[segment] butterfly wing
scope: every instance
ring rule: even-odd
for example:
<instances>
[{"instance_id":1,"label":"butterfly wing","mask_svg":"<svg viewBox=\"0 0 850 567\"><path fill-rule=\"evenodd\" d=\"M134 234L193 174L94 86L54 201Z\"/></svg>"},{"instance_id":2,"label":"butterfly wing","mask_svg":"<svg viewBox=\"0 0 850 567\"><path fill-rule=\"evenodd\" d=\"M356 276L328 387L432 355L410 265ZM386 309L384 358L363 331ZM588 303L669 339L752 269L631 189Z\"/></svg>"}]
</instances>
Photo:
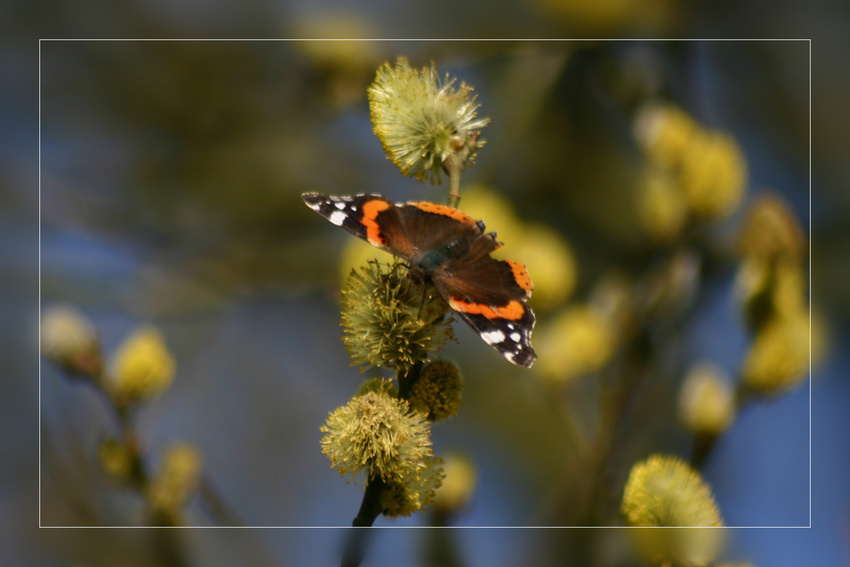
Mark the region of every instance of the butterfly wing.
<instances>
[{"instance_id":1,"label":"butterfly wing","mask_svg":"<svg viewBox=\"0 0 850 567\"><path fill-rule=\"evenodd\" d=\"M478 333L480 337L513 363L525 367L530 367L536 359L536 355L530 343L530 338L535 322L534 314L526 303L534 287L524 265L510 260L497 260L491 257L492 240L483 235L474 241L472 248L466 257L447 263L445 267L431 275L435 285L450 306Z\"/></svg>"},{"instance_id":2,"label":"butterfly wing","mask_svg":"<svg viewBox=\"0 0 850 567\"><path fill-rule=\"evenodd\" d=\"M453 208L426 202L396 204L380 195L366 194L351 196L331 196L315 193L305 193L301 197L307 205L334 224L367 241L377 247L409 260L418 253L440 247L447 242L461 237L474 238L480 235L484 225Z\"/></svg>"}]
</instances>

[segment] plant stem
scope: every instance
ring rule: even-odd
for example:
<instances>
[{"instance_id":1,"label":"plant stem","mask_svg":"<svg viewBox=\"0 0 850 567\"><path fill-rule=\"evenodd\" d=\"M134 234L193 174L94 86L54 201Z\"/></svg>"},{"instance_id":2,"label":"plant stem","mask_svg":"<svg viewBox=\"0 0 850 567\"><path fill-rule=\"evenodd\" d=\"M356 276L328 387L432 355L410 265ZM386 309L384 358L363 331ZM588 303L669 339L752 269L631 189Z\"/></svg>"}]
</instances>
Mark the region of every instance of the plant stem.
<instances>
[{"instance_id":1,"label":"plant stem","mask_svg":"<svg viewBox=\"0 0 850 567\"><path fill-rule=\"evenodd\" d=\"M384 481L379 476L370 479L365 491L359 512L351 524L355 529L350 532L342 558L341 567L358 567L364 558L366 549L371 532L371 527L381 512L380 498L385 486Z\"/></svg>"},{"instance_id":2,"label":"plant stem","mask_svg":"<svg viewBox=\"0 0 850 567\"><path fill-rule=\"evenodd\" d=\"M397 376L399 387L399 399L407 400L410 394L410 390L420 375L421 370L424 365L424 361L418 361L405 372L399 372Z\"/></svg>"},{"instance_id":3,"label":"plant stem","mask_svg":"<svg viewBox=\"0 0 850 567\"><path fill-rule=\"evenodd\" d=\"M345 567L358 567L365 556L365 549L368 543L369 529L381 513L380 499L385 486L384 480L379 476L369 478L359 512L351 524L356 528L367 528L363 530L353 530L346 544L341 565ZM425 361L418 361L406 371L399 371L396 377L399 385L399 399L406 399L412 386L418 378Z\"/></svg>"},{"instance_id":4,"label":"plant stem","mask_svg":"<svg viewBox=\"0 0 850 567\"><path fill-rule=\"evenodd\" d=\"M462 157L455 153L450 153L444 161L443 165L449 176L449 194L447 204L451 207L455 208L459 205L460 197L460 182L461 174L464 168L464 161Z\"/></svg>"},{"instance_id":5,"label":"plant stem","mask_svg":"<svg viewBox=\"0 0 850 567\"><path fill-rule=\"evenodd\" d=\"M700 470L716 444L718 436L712 433L697 433L694 437L692 449L691 463L696 469Z\"/></svg>"},{"instance_id":6,"label":"plant stem","mask_svg":"<svg viewBox=\"0 0 850 567\"><path fill-rule=\"evenodd\" d=\"M595 480L588 513L590 520L589 525L608 525L616 515L618 496L612 495L612 481L611 460L629 405L633 402L635 393L653 368L652 354L646 329L642 329L628 347L624 364L617 375L615 383L602 384L599 400L601 425L597 445L596 460L592 476Z\"/></svg>"},{"instance_id":7,"label":"plant stem","mask_svg":"<svg viewBox=\"0 0 850 567\"><path fill-rule=\"evenodd\" d=\"M352 526L357 527L371 527L375 520L381 512L380 501L380 497L385 487L385 483L381 477L377 476L370 479L365 491L363 500L358 514L352 522Z\"/></svg>"}]
</instances>

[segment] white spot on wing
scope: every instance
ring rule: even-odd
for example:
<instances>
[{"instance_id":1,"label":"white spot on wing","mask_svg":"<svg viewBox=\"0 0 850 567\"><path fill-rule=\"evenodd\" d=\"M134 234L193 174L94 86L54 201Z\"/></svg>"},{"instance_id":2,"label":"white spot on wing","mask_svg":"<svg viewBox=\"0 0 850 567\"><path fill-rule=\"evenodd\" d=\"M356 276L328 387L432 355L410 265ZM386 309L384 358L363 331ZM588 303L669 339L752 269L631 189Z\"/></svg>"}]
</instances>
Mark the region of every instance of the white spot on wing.
<instances>
[{"instance_id":1,"label":"white spot on wing","mask_svg":"<svg viewBox=\"0 0 850 567\"><path fill-rule=\"evenodd\" d=\"M338 226L342 226L344 221L349 216L344 213L339 211L335 211L328 217L329 221Z\"/></svg>"},{"instance_id":2,"label":"white spot on wing","mask_svg":"<svg viewBox=\"0 0 850 567\"><path fill-rule=\"evenodd\" d=\"M521 338L521 334L517 332L513 332L510 336L511 340L512 340L517 343L519 343Z\"/></svg>"},{"instance_id":3,"label":"white spot on wing","mask_svg":"<svg viewBox=\"0 0 850 567\"><path fill-rule=\"evenodd\" d=\"M346 205L344 202L341 202L337 201L334 206L335 206L336 209L340 210L344 210Z\"/></svg>"},{"instance_id":4,"label":"white spot on wing","mask_svg":"<svg viewBox=\"0 0 850 567\"><path fill-rule=\"evenodd\" d=\"M499 330L494 330L480 333L481 338L489 345L496 344L504 342L505 338L505 334Z\"/></svg>"}]
</instances>

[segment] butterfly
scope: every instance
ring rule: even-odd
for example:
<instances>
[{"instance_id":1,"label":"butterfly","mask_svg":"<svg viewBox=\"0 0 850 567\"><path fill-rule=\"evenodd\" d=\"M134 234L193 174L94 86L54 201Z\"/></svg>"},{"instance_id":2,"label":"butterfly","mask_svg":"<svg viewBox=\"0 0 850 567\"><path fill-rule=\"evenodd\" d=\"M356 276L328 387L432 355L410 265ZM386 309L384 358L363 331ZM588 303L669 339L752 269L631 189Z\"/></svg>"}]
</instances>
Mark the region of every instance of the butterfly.
<instances>
[{"instance_id":1,"label":"butterfly","mask_svg":"<svg viewBox=\"0 0 850 567\"><path fill-rule=\"evenodd\" d=\"M306 193L301 196L306 204L332 223L367 241L371 244L404 259L409 265L408 277L415 282L431 282L449 306L489 344L512 363L530 368L537 357L529 341L535 322L535 316L526 302L532 293L533 285L524 265L510 260L497 260L489 255L501 245L494 232L484 233L485 224L452 207L428 202L395 203L380 195L330 196L317 193Z\"/></svg>"}]
</instances>

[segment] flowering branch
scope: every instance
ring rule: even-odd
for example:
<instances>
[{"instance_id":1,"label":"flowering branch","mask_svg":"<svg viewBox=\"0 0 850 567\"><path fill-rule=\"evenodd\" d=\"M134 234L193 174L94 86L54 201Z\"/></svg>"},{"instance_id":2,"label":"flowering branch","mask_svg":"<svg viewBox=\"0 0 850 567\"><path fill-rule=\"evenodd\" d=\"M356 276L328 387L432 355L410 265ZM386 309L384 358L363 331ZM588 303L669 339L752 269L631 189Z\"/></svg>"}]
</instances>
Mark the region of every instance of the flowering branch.
<instances>
[{"instance_id":1,"label":"flowering branch","mask_svg":"<svg viewBox=\"0 0 850 567\"><path fill-rule=\"evenodd\" d=\"M170 386L175 372L175 362L158 330L152 327L140 327L122 343L108 366L104 362L99 339L92 324L79 312L69 307L55 307L45 311L42 327L44 354L72 379L89 384L102 396L115 419L118 432L117 437L107 439L101 444L98 454L101 466L117 482L142 496L146 504L147 524L169 526L182 524L182 510L199 485L203 484L202 497L210 502L209 508L213 517L226 518L228 524L241 524L235 514L217 515L223 510L229 510L208 480L204 480L201 471L201 456L193 445L175 442L165 453L158 470L152 474L136 425L136 414L141 405L154 399ZM165 546L170 552L173 556L173 546Z\"/></svg>"}]
</instances>

